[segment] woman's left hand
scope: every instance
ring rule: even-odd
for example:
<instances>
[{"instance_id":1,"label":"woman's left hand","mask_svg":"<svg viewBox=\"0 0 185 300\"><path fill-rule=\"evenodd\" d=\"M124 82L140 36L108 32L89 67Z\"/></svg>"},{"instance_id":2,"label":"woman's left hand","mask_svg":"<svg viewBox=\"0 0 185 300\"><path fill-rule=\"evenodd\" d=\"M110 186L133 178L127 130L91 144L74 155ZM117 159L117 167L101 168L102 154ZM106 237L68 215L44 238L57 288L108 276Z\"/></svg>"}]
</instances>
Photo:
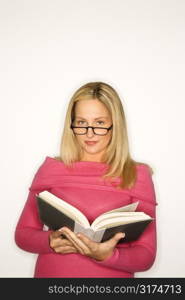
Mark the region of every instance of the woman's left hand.
<instances>
[{"instance_id":1,"label":"woman's left hand","mask_svg":"<svg viewBox=\"0 0 185 300\"><path fill-rule=\"evenodd\" d=\"M101 243L95 242L90 239L85 235L81 233L76 234L66 227L62 227L60 230L63 235L65 235L66 238L70 240L82 255L85 255L97 260L101 261L104 260L112 255L115 248L119 240L125 236L125 234L120 232L120 233L115 234L112 238L106 241Z\"/></svg>"}]
</instances>

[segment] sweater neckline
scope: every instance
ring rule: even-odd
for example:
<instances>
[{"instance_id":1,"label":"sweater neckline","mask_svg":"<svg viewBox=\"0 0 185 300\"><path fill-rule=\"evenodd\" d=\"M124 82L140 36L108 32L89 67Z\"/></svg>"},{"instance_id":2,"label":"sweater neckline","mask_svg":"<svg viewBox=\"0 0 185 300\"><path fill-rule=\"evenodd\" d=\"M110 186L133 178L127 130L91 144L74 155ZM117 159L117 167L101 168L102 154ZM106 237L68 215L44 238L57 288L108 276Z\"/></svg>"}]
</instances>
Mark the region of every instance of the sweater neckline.
<instances>
[{"instance_id":1,"label":"sweater neckline","mask_svg":"<svg viewBox=\"0 0 185 300\"><path fill-rule=\"evenodd\" d=\"M100 167L100 165L104 166L108 166L108 164L104 162L90 161L76 161L72 163L75 164L86 164L99 165ZM47 156L48 159L51 159L57 162L58 161L54 158ZM58 162L60 162L59 160Z\"/></svg>"},{"instance_id":2,"label":"sweater neckline","mask_svg":"<svg viewBox=\"0 0 185 300\"><path fill-rule=\"evenodd\" d=\"M87 163L92 164L105 165L108 165L106 163L93 161L77 161L73 163L77 163L82 164L80 163L84 164L82 163L89 164Z\"/></svg>"}]
</instances>

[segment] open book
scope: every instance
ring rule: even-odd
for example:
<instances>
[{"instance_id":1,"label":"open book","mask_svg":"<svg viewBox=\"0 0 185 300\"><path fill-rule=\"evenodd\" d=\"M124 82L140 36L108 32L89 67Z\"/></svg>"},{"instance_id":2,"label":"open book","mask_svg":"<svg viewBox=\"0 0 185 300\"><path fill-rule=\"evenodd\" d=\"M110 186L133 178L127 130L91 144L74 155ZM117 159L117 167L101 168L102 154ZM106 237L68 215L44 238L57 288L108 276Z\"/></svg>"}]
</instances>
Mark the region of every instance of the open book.
<instances>
[{"instance_id":1,"label":"open book","mask_svg":"<svg viewBox=\"0 0 185 300\"><path fill-rule=\"evenodd\" d=\"M90 224L88 220L84 214L78 209L60 198L51 193L47 191L43 191L36 195L38 207L39 214L41 221L51 229L53 230L57 230L64 226L68 227L76 233L81 232L88 236L91 239L97 242L102 242L112 238L115 233L120 232L125 232L125 237L118 242L129 242L138 239L147 226L153 219L148 215L143 212L137 212L135 211L139 202L136 202L126 206L120 207L116 209L109 211L100 215Z\"/></svg>"}]
</instances>

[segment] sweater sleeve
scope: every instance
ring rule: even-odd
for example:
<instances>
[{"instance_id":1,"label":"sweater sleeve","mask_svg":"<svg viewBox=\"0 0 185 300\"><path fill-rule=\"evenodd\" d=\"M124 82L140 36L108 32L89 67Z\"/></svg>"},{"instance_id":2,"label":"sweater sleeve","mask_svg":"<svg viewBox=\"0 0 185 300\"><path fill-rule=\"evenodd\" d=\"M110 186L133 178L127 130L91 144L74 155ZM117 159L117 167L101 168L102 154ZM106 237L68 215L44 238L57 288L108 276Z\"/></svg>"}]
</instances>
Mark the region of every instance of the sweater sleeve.
<instances>
[{"instance_id":1,"label":"sweater sleeve","mask_svg":"<svg viewBox=\"0 0 185 300\"><path fill-rule=\"evenodd\" d=\"M38 213L36 201L36 193L38 193L43 189L34 189L35 184L37 184L42 176L45 172L47 168L45 162L41 166L36 173L31 186L29 189L30 190L24 207L20 217L17 224L15 231L15 241L18 247L19 247L26 251L40 254L53 253L54 251L50 248L49 243L49 235L51 231L43 231L43 223L41 223Z\"/></svg>"},{"instance_id":2,"label":"sweater sleeve","mask_svg":"<svg viewBox=\"0 0 185 300\"><path fill-rule=\"evenodd\" d=\"M150 215L154 219L148 226L142 234L139 239L133 242L127 243L123 243L117 244L111 257L108 258L102 261L93 260L97 263L101 265L106 266L113 269L122 270L133 273L148 270L153 264L155 260L156 254L157 243L156 232L156 200L154 187L152 179L149 170L144 170L144 174L142 174L142 178L140 178L139 182L133 190L132 193L132 202L140 201L137 210L138 211L142 211Z\"/></svg>"}]
</instances>

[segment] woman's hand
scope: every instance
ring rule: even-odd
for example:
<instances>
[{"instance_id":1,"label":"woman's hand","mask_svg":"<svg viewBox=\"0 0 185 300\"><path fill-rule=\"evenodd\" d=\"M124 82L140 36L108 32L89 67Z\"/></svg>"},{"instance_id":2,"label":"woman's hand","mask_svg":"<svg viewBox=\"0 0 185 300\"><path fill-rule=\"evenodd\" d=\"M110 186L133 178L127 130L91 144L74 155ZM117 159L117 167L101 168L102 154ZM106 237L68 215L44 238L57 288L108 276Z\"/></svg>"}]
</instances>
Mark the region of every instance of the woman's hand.
<instances>
[{"instance_id":1,"label":"woman's hand","mask_svg":"<svg viewBox=\"0 0 185 300\"><path fill-rule=\"evenodd\" d=\"M64 237L64 235L62 238L62 232L59 230L55 231L53 231L49 236L49 244L52 249L57 253L65 254L70 253L76 253L78 252L77 248L75 248L74 244L69 240Z\"/></svg>"},{"instance_id":2,"label":"woman's hand","mask_svg":"<svg viewBox=\"0 0 185 300\"><path fill-rule=\"evenodd\" d=\"M64 227L60 229L60 231L74 246L82 255L85 255L97 260L101 261L104 260L112 255L115 247L119 240L125 236L125 234L120 232L114 235L113 238L101 243L95 242L89 239L88 237L81 233L76 234L66 227Z\"/></svg>"}]
</instances>

